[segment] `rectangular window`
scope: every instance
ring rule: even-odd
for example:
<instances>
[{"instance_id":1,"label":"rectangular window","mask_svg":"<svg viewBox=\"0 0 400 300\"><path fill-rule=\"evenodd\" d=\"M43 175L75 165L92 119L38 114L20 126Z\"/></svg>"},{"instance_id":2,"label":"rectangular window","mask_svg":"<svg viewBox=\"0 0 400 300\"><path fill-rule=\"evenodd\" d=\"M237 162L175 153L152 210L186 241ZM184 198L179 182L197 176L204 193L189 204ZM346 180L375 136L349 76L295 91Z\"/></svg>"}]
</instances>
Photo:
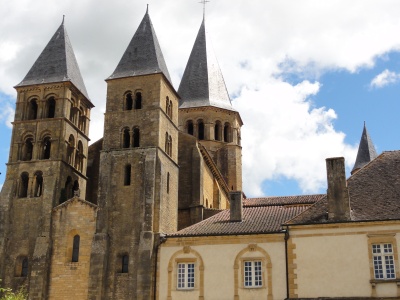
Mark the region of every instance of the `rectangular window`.
<instances>
[{"instance_id":1,"label":"rectangular window","mask_svg":"<svg viewBox=\"0 0 400 300\"><path fill-rule=\"evenodd\" d=\"M395 279L396 277L395 273L394 258L393 249L392 244L388 243L383 244L372 244L373 263L374 269L374 273L375 279Z\"/></svg>"},{"instance_id":2,"label":"rectangular window","mask_svg":"<svg viewBox=\"0 0 400 300\"><path fill-rule=\"evenodd\" d=\"M180 289L194 289L194 284L195 276L194 272L195 268L195 264L193 263L178 263L177 282L177 288Z\"/></svg>"},{"instance_id":3,"label":"rectangular window","mask_svg":"<svg viewBox=\"0 0 400 300\"><path fill-rule=\"evenodd\" d=\"M244 286L248 288L255 287L262 287L262 262L260 261L244 261Z\"/></svg>"}]
</instances>

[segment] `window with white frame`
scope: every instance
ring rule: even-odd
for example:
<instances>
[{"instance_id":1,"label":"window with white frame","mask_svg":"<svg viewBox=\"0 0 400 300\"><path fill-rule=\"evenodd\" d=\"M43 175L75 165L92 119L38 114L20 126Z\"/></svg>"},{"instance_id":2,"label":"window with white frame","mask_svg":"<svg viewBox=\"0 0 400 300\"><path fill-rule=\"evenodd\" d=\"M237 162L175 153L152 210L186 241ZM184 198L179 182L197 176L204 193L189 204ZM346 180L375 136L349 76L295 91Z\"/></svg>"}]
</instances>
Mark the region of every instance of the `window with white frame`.
<instances>
[{"instance_id":1,"label":"window with white frame","mask_svg":"<svg viewBox=\"0 0 400 300\"><path fill-rule=\"evenodd\" d=\"M177 270L177 289L194 289L195 279L195 264L193 263L178 263Z\"/></svg>"},{"instance_id":2,"label":"window with white frame","mask_svg":"<svg viewBox=\"0 0 400 300\"><path fill-rule=\"evenodd\" d=\"M244 270L243 268L244 274L244 287L247 288L254 288L261 287L263 286L262 271L262 261L255 260L253 261L244 261Z\"/></svg>"},{"instance_id":3,"label":"window with white frame","mask_svg":"<svg viewBox=\"0 0 400 300\"><path fill-rule=\"evenodd\" d=\"M374 273L375 279L395 279L396 277L395 269L394 256L393 248L391 243L385 243L381 244L372 244L373 263L374 269Z\"/></svg>"}]
</instances>

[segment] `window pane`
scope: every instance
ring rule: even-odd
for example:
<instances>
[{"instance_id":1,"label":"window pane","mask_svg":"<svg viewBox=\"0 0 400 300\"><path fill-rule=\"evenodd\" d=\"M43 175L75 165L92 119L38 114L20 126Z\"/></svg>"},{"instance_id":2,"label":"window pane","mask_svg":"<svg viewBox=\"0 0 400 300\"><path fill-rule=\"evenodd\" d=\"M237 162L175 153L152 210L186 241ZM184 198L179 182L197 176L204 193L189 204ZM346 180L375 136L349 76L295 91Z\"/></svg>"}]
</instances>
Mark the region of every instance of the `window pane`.
<instances>
[{"instance_id":1,"label":"window pane","mask_svg":"<svg viewBox=\"0 0 400 300\"><path fill-rule=\"evenodd\" d=\"M381 279L383 278L383 274L382 259L380 256L376 256L375 258L374 256L374 268L375 278L377 279Z\"/></svg>"},{"instance_id":2,"label":"window pane","mask_svg":"<svg viewBox=\"0 0 400 300\"><path fill-rule=\"evenodd\" d=\"M254 275L255 281L255 286L262 286L262 270L261 261L256 261L255 263L254 261L255 277Z\"/></svg>"},{"instance_id":3,"label":"window pane","mask_svg":"<svg viewBox=\"0 0 400 300\"><path fill-rule=\"evenodd\" d=\"M392 255L387 255L389 256L385 256L386 275L386 278L392 279L395 278L394 264L394 260Z\"/></svg>"},{"instance_id":4,"label":"window pane","mask_svg":"<svg viewBox=\"0 0 400 300\"><path fill-rule=\"evenodd\" d=\"M185 288L185 264L178 264L178 288Z\"/></svg>"},{"instance_id":5,"label":"window pane","mask_svg":"<svg viewBox=\"0 0 400 300\"><path fill-rule=\"evenodd\" d=\"M189 288L194 288L194 264L192 263L190 264L188 264L188 270L187 275L188 273L187 286Z\"/></svg>"},{"instance_id":6,"label":"window pane","mask_svg":"<svg viewBox=\"0 0 400 300\"><path fill-rule=\"evenodd\" d=\"M252 266L251 262L244 262L244 283L245 287L253 286L252 285Z\"/></svg>"}]
</instances>

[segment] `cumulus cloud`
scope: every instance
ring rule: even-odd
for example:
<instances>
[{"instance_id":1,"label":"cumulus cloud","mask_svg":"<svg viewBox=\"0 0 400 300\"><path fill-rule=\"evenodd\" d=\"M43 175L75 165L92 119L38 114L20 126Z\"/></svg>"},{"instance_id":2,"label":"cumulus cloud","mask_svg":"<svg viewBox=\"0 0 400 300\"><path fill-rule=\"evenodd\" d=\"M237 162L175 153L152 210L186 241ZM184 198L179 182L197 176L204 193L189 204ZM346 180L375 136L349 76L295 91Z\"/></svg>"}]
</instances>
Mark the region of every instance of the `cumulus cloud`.
<instances>
[{"instance_id":1,"label":"cumulus cloud","mask_svg":"<svg viewBox=\"0 0 400 300\"><path fill-rule=\"evenodd\" d=\"M390 71L387 69L385 69L385 70L376 76L371 80L370 85L371 87L380 88L381 88L390 84L392 84L398 82L400 79L400 74L392 71Z\"/></svg>"},{"instance_id":2,"label":"cumulus cloud","mask_svg":"<svg viewBox=\"0 0 400 300\"><path fill-rule=\"evenodd\" d=\"M294 86L278 80L264 83L258 90L243 89L239 97L234 100L235 106L240 112L245 124L242 129L243 143L243 168L244 188L250 196L259 196L269 191L263 190L262 183L267 180L272 180L282 177L296 180L304 193L316 192L326 185L325 158L335 156L344 156L348 162L354 162L357 148L346 144L344 140L345 134L334 129L333 122L337 116L333 109L322 107L314 107L311 98L320 90L320 83L304 81Z\"/></svg>"},{"instance_id":3,"label":"cumulus cloud","mask_svg":"<svg viewBox=\"0 0 400 300\"><path fill-rule=\"evenodd\" d=\"M320 83L305 81L296 85L287 84L281 77L282 73L293 72L302 74L313 81L325 71L343 69L354 73L361 67L373 67L375 58L389 51L399 49L400 35L394 34L400 26L400 1L394 0L373 1L361 0L327 0L323 1L303 0L276 1L254 0L250 2L243 0L212 1L207 5L206 24L229 90L245 122L243 129L243 160L246 194L262 194L262 181L282 176L297 180L304 192L315 192L325 181L324 159L329 156L343 155L354 162L355 149L344 142L344 133L335 130L334 121L337 116L332 108L314 106L312 99L321 88ZM202 8L196 1L174 0L173 6L170 1L159 0L141 1L118 0L114 1L98 0L77 1L69 0L61 1L45 0L37 1L34 6L29 0L5 1L0 12L0 28L4 28L0 38L0 93L16 96L12 87L22 80L61 22L62 14L66 15L65 23L90 97L95 106L91 114L90 138L95 141L103 135L103 114L105 110L106 86L104 80L112 73L145 13L146 4L150 2L150 13L174 86L177 88L202 19ZM4 109L0 116L2 122L13 117L12 107L0 103ZM41 15L40 20L33 15Z\"/></svg>"}]
</instances>

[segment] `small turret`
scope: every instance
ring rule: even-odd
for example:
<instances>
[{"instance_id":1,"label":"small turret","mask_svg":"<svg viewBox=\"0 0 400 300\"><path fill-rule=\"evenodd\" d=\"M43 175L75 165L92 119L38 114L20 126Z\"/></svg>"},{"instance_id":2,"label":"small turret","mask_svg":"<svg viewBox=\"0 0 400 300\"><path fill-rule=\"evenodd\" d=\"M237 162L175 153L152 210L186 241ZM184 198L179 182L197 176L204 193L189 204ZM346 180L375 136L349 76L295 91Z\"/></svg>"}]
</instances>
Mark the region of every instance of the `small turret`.
<instances>
[{"instance_id":1,"label":"small turret","mask_svg":"<svg viewBox=\"0 0 400 300\"><path fill-rule=\"evenodd\" d=\"M367 164L377 157L377 154L374 145L366 127L365 122L364 121L364 126L360 142L356 160L355 164L351 172L352 175L362 168Z\"/></svg>"}]
</instances>

